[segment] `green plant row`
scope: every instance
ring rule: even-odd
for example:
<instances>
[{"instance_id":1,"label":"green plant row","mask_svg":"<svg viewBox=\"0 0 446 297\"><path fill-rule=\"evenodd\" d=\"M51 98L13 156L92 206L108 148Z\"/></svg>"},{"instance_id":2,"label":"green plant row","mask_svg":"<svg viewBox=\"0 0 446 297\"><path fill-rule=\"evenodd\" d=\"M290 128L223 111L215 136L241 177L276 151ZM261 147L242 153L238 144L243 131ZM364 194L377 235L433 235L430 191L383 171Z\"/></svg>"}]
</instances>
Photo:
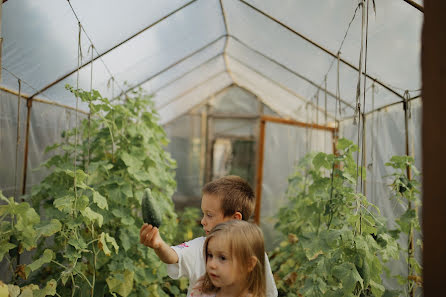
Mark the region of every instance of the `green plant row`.
<instances>
[{"instance_id":1,"label":"green plant row","mask_svg":"<svg viewBox=\"0 0 446 297\"><path fill-rule=\"evenodd\" d=\"M369 202L364 195L356 191L357 179L365 178L365 169L357 166L352 155L359 150L350 140L340 139L337 144L337 155L324 153L310 154L302 159L296 171L289 179L287 194L289 205L280 209L276 228L288 238L271 254L271 265L276 278L279 296L398 296L401 292L387 290L383 285L382 276L386 269L385 263L392 259L398 259L402 248L396 241L402 233L409 234L414 227L420 229L415 209L406 206L407 211L397 221L400 228L396 230L389 230L385 220L376 206ZM405 172L408 166L416 173L412 157L394 157L387 165L394 167L397 171L393 176L394 182L392 186L396 197L401 200L412 201L418 206L416 180L406 178ZM421 267L416 261L412 250L407 260L411 267L411 276L421 276ZM415 284L406 277L405 282L411 283L407 294Z\"/></svg>"},{"instance_id":2,"label":"green plant row","mask_svg":"<svg viewBox=\"0 0 446 297\"><path fill-rule=\"evenodd\" d=\"M0 260L6 258L10 265L12 274L11 289L22 293L30 289L37 296L179 296L188 283L167 281L165 267L151 249L139 244L139 229L143 222L141 216L141 202L144 189L150 188L153 196L163 205L163 223L159 231L168 242L176 235L177 219L171 198L176 188L174 176L175 162L164 149L168 142L164 130L157 124L158 118L153 109L153 103L139 91L134 92L121 101L112 103L96 91L88 92L67 87L75 96L89 105L91 116L80 123L78 127L63 133L63 141L46 149L54 155L42 165L51 169L51 173L38 185L34 187L26 202L19 203L1 196L6 203L0 206L1 225ZM36 260L30 264L16 265L22 252L34 250Z\"/></svg>"}]
</instances>

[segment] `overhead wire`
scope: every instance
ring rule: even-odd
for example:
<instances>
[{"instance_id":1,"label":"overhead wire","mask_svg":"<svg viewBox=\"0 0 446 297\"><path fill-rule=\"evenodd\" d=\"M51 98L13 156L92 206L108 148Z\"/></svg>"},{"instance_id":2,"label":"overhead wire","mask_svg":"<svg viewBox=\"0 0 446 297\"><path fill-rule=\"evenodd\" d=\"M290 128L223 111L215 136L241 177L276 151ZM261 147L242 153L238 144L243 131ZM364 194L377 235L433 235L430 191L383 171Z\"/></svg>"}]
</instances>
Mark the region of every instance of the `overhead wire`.
<instances>
[{"instance_id":1,"label":"overhead wire","mask_svg":"<svg viewBox=\"0 0 446 297\"><path fill-rule=\"evenodd\" d=\"M92 46L93 46L93 50L96 52L97 56L100 56L100 60L103 64L110 76L114 78L114 76L107 65L106 64L97 50L96 47L86 31L84 27L81 23L79 18L72 5L70 1L71 0L67 0L68 3L72 11L80 26L80 27L89 41ZM118 87L120 88L123 93L124 91L123 89L118 82L117 83ZM79 72L80 66L79 64L77 72Z\"/></svg>"}]
</instances>

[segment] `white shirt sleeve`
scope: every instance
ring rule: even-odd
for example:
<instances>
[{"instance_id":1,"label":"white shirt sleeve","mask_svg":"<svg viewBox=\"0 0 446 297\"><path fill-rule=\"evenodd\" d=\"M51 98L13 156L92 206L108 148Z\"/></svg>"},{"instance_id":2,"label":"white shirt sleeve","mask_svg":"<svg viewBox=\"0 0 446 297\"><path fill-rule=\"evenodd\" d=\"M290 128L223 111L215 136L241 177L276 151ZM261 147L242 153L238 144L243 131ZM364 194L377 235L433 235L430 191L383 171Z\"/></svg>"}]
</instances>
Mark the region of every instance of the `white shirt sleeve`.
<instances>
[{"instance_id":1,"label":"white shirt sleeve","mask_svg":"<svg viewBox=\"0 0 446 297\"><path fill-rule=\"evenodd\" d=\"M265 253L265 269L266 289L266 297L276 297L278 296L278 292L276 287L273 275L271 269L268 257Z\"/></svg>"},{"instance_id":2,"label":"white shirt sleeve","mask_svg":"<svg viewBox=\"0 0 446 297\"><path fill-rule=\"evenodd\" d=\"M167 264L167 272L169 276L174 279L185 277L189 279L189 285L188 294L195 285L197 281L201 276L205 274L205 263L203 253L203 246L205 241L205 237L199 237L192 240L181 244L176 246L172 246L172 249L177 253L178 257L178 263L174 264Z\"/></svg>"}]
</instances>

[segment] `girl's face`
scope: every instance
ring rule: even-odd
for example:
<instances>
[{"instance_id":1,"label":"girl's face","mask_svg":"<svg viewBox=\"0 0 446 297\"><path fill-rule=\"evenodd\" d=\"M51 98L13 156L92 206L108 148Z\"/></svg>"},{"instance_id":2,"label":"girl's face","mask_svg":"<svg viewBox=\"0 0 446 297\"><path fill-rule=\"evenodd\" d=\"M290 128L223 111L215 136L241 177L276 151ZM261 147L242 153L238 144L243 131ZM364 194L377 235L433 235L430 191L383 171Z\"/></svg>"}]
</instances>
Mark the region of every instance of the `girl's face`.
<instances>
[{"instance_id":1,"label":"girl's face","mask_svg":"<svg viewBox=\"0 0 446 297\"><path fill-rule=\"evenodd\" d=\"M207 248L207 255L206 270L214 286L219 288L232 286L235 288L243 284L244 278L241 270L235 258L230 254L229 245L221 236L215 236L209 240Z\"/></svg>"}]
</instances>

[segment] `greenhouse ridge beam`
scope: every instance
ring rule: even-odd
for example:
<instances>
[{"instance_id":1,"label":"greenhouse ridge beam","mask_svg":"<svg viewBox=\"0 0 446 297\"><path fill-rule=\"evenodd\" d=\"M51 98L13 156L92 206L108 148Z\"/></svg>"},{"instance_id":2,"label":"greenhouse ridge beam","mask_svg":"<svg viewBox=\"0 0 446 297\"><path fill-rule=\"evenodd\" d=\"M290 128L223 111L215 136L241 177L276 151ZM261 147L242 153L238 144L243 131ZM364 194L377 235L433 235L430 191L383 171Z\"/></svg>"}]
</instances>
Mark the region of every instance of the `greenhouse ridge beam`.
<instances>
[{"instance_id":1,"label":"greenhouse ridge beam","mask_svg":"<svg viewBox=\"0 0 446 297\"><path fill-rule=\"evenodd\" d=\"M305 76L289 68L277 61L265 55L259 51L246 44L236 37L232 35L228 35L236 41L250 50L258 54L281 67L286 70L290 72L301 79L306 81L321 91L325 92L325 91L332 97L336 100L337 99L336 95L314 82ZM343 99L339 98L340 101L344 104L351 108L351 109L356 110L356 108Z\"/></svg>"},{"instance_id":2,"label":"greenhouse ridge beam","mask_svg":"<svg viewBox=\"0 0 446 297\"><path fill-rule=\"evenodd\" d=\"M131 87L122 93L121 95L125 94L130 91L136 88L149 81L155 77L161 74L177 65L182 62L193 56L199 52L207 48L217 42L221 39L228 36L226 35L228 34L224 34L215 39L204 46L196 50L190 54L184 57L170 65L153 75L139 83L138 83L134 86Z\"/></svg>"},{"instance_id":3,"label":"greenhouse ridge beam","mask_svg":"<svg viewBox=\"0 0 446 297\"><path fill-rule=\"evenodd\" d=\"M120 46L141 34L152 27L163 21L174 14L186 7L197 1L198 0L193 0L180 7L163 17L141 30L131 36L123 41L110 48L104 52L100 54L91 60L83 64L79 67L64 75L55 81L49 84L37 92L30 96L30 99L33 99L37 95L45 91L68 77L86 66L107 54Z\"/></svg>"},{"instance_id":4,"label":"greenhouse ridge beam","mask_svg":"<svg viewBox=\"0 0 446 297\"><path fill-rule=\"evenodd\" d=\"M228 36L225 41L225 44L223 52L223 56L226 69L229 75L234 82L234 79L230 69L229 70L227 59L227 49L229 40ZM227 23L227 19L224 7L223 6L222 0L219 0L220 6L222 13L225 29L226 34L229 35L229 31Z\"/></svg>"},{"instance_id":5,"label":"greenhouse ridge beam","mask_svg":"<svg viewBox=\"0 0 446 297\"><path fill-rule=\"evenodd\" d=\"M230 58L236 61L249 69L254 72L258 75L261 76L269 81L270 81L275 84L280 88L284 90L289 93L295 97L299 98L306 103L311 105L316 109L321 112L326 112L320 107L315 105L312 101L307 99L291 90L285 86L266 76L237 58L233 57L232 55L228 55ZM327 112L328 114L331 118L336 118L332 114Z\"/></svg>"},{"instance_id":6,"label":"greenhouse ridge beam","mask_svg":"<svg viewBox=\"0 0 446 297\"><path fill-rule=\"evenodd\" d=\"M271 20L275 22L306 41L317 47L321 50L328 54L337 59L338 57L330 51L307 37L288 26L271 16L262 11L248 3L243 0L239 1L247 6L261 14ZM404 100L403 96L388 86L384 83L375 78L371 77L369 74L362 72L363 75L377 83L400 98ZM359 70L357 67L345 60L341 58L339 58L342 62L350 67L358 72Z\"/></svg>"}]
</instances>

